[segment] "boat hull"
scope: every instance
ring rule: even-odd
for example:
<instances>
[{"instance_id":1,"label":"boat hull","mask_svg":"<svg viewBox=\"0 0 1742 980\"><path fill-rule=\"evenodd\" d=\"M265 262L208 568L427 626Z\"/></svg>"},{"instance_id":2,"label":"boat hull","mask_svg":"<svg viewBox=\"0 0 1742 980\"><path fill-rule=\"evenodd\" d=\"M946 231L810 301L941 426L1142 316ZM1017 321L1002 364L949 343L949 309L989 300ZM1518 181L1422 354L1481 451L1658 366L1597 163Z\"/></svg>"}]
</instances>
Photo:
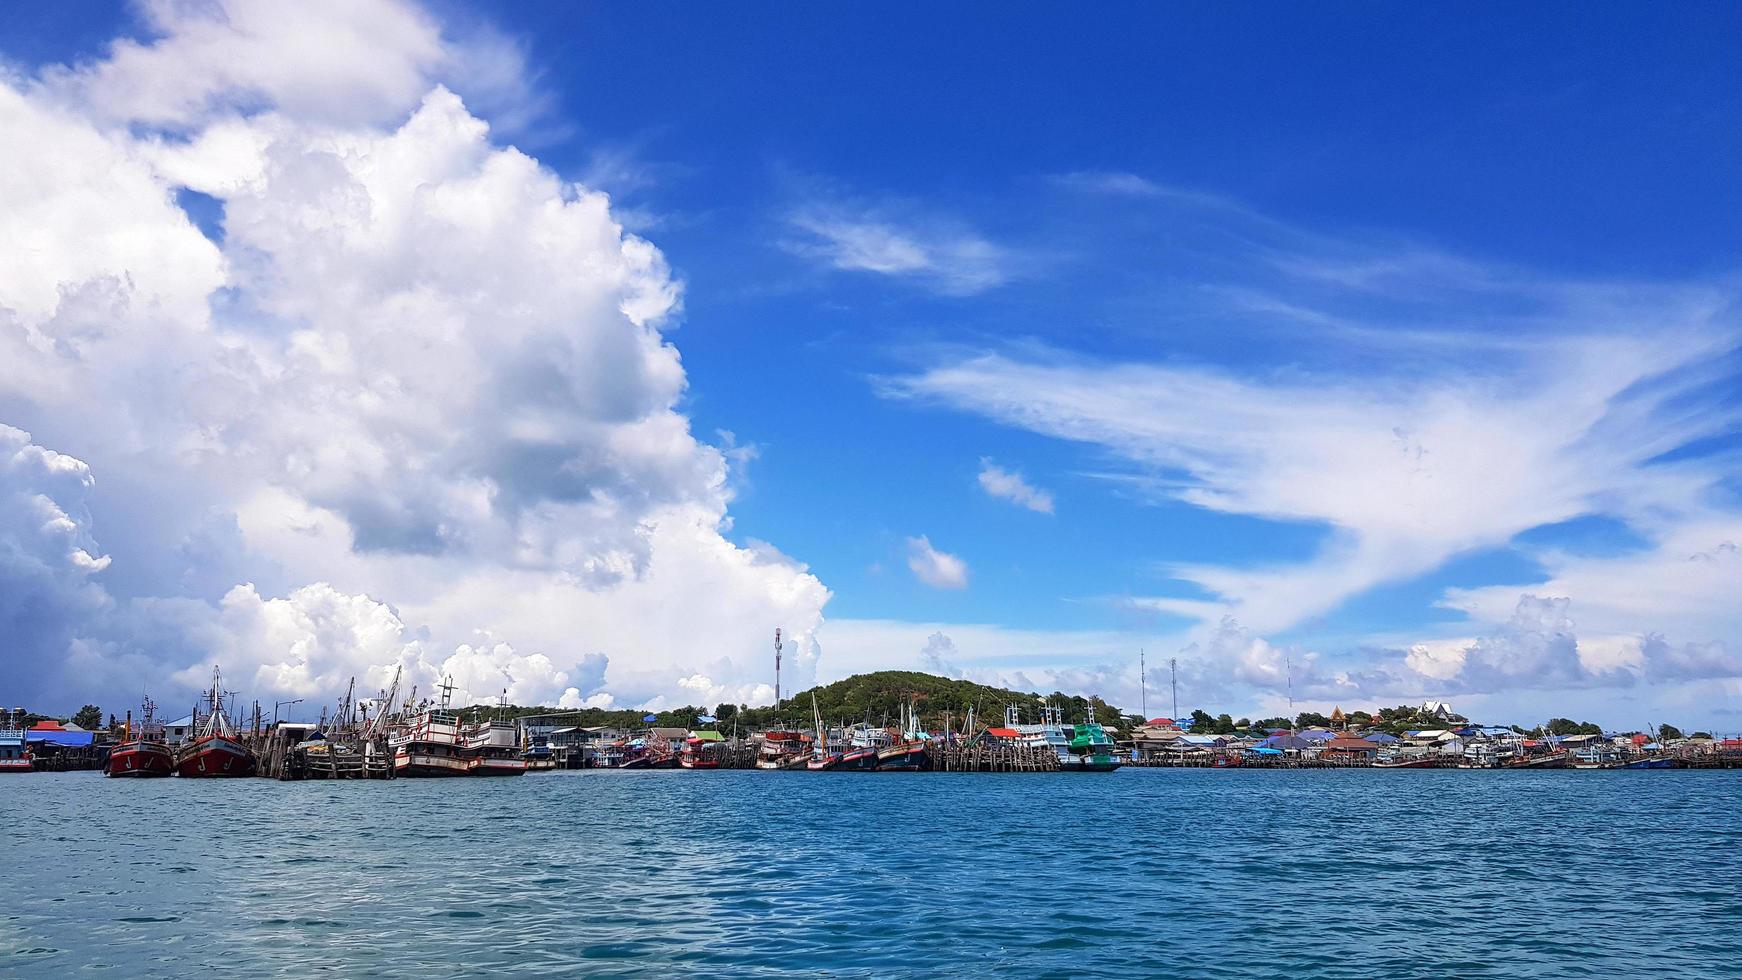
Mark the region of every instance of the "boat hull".
<instances>
[{"instance_id":1,"label":"boat hull","mask_svg":"<svg viewBox=\"0 0 1742 980\"><path fill-rule=\"evenodd\" d=\"M196 741L181 749L175 767L176 775L186 778L219 778L252 776L255 770L254 754L239 742L222 735L214 735Z\"/></svg>"},{"instance_id":2,"label":"boat hull","mask_svg":"<svg viewBox=\"0 0 1742 980\"><path fill-rule=\"evenodd\" d=\"M1122 761L1109 756L1077 755L1069 755L1060 759L1060 771L1079 772L1113 772L1122 766Z\"/></svg>"},{"instance_id":3,"label":"boat hull","mask_svg":"<svg viewBox=\"0 0 1742 980\"><path fill-rule=\"evenodd\" d=\"M485 777L500 777L524 775L528 771L526 761L518 758L473 758L468 763L471 775Z\"/></svg>"},{"instance_id":4,"label":"boat hull","mask_svg":"<svg viewBox=\"0 0 1742 980\"><path fill-rule=\"evenodd\" d=\"M929 754L924 745L911 745L888 749L878 752L877 771L905 772L928 771L932 768Z\"/></svg>"},{"instance_id":5,"label":"boat hull","mask_svg":"<svg viewBox=\"0 0 1742 980\"><path fill-rule=\"evenodd\" d=\"M142 742L119 744L111 751L104 769L105 775L111 777L168 777L176 771L174 752L168 746L157 743Z\"/></svg>"},{"instance_id":6,"label":"boat hull","mask_svg":"<svg viewBox=\"0 0 1742 980\"><path fill-rule=\"evenodd\" d=\"M34 771L34 761L29 755L20 758L0 760L0 774L13 773L28 773Z\"/></svg>"},{"instance_id":7,"label":"boat hull","mask_svg":"<svg viewBox=\"0 0 1742 980\"><path fill-rule=\"evenodd\" d=\"M839 766L835 767L837 771L847 771L870 772L876 770L878 763L878 750L867 748L848 752L842 758Z\"/></svg>"},{"instance_id":8,"label":"boat hull","mask_svg":"<svg viewBox=\"0 0 1742 980\"><path fill-rule=\"evenodd\" d=\"M394 764L396 776L415 778L433 778L471 775L466 760L458 757L425 752L409 751L402 749L395 753Z\"/></svg>"}]
</instances>

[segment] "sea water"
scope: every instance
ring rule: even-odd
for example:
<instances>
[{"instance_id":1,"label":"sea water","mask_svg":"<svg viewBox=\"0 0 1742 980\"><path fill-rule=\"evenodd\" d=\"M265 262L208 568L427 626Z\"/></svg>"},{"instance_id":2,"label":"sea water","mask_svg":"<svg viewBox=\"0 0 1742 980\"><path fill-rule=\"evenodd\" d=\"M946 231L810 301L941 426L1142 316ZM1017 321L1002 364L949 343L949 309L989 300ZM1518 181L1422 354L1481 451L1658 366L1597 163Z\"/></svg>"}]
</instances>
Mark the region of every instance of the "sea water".
<instances>
[{"instance_id":1,"label":"sea water","mask_svg":"<svg viewBox=\"0 0 1742 980\"><path fill-rule=\"evenodd\" d=\"M282 783L265 780L110 780L93 773L0 776L4 825L0 963L2 977L727 977L1742 977L1742 772L1211 771L1126 769L1112 774L879 774L735 771L563 772L494 779Z\"/></svg>"}]
</instances>

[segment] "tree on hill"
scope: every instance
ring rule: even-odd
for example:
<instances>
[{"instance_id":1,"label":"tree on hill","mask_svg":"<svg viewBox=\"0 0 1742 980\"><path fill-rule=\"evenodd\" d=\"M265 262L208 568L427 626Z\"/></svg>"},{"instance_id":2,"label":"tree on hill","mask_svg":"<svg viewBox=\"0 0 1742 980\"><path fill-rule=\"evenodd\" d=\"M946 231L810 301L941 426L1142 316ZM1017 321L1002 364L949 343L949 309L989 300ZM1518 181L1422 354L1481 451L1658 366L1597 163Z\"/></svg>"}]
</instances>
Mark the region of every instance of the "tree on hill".
<instances>
[{"instance_id":1,"label":"tree on hill","mask_svg":"<svg viewBox=\"0 0 1742 980\"><path fill-rule=\"evenodd\" d=\"M1316 727L1327 728L1332 724L1327 716L1319 713L1302 711L1296 719L1296 725L1300 728Z\"/></svg>"},{"instance_id":2,"label":"tree on hill","mask_svg":"<svg viewBox=\"0 0 1742 980\"><path fill-rule=\"evenodd\" d=\"M90 731L97 731L103 727L104 716L100 708L96 705L86 704L71 719L73 724Z\"/></svg>"},{"instance_id":3,"label":"tree on hill","mask_svg":"<svg viewBox=\"0 0 1742 980\"><path fill-rule=\"evenodd\" d=\"M884 671L858 675L783 697L781 709L720 704L714 709L715 727L728 732L735 725L742 734L781 725L810 727L812 695L826 723L890 725L898 721L902 704L916 703L923 725L940 729L946 720L959 729L971 708L980 724L995 725L1003 723L1006 705L1016 706L1018 723L1039 723L1045 700L1039 695L912 671ZM508 719L542 716L547 722L587 727L604 726L628 730L652 726L694 728L706 708L688 705L654 713L655 721L645 721L646 712L638 709L571 709L512 706L505 711ZM1123 712L1097 697L1084 697L1054 692L1050 699L1065 724L1075 724L1091 713L1099 724L1116 727L1128 722ZM477 705L464 710L470 715L490 718L504 713L496 705Z\"/></svg>"},{"instance_id":4,"label":"tree on hill","mask_svg":"<svg viewBox=\"0 0 1742 980\"><path fill-rule=\"evenodd\" d=\"M1675 726L1666 724L1659 725L1657 737L1659 741L1673 740L1677 740L1685 738L1683 732Z\"/></svg>"}]
</instances>

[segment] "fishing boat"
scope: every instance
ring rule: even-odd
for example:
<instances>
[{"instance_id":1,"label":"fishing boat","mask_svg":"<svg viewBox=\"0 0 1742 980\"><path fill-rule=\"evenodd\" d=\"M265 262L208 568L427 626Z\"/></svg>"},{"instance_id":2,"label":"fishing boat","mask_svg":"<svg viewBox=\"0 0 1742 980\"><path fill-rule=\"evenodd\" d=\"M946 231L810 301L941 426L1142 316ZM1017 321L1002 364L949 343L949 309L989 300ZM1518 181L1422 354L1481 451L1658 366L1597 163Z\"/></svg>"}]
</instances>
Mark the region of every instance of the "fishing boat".
<instances>
[{"instance_id":1,"label":"fishing boat","mask_svg":"<svg viewBox=\"0 0 1742 980\"><path fill-rule=\"evenodd\" d=\"M862 723L842 732L839 754L828 767L826 771L847 771L868 772L877 770L880 751L891 746L893 742L887 731Z\"/></svg>"},{"instance_id":2,"label":"fishing boat","mask_svg":"<svg viewBox=\"0 0 1742 980\"><path fill-rule=\"evenodd\" d=\"M1113 752L1113 743L1100 725L1089 718L1080 726L1066 726L1062 720L1062 710L1047 702L1042 709L1041 724L1007 725L1017 731L1022 744L1032 747L1045 747L1057 756L1060 771L1083 772L1109 772L1118 769L1123 763Z\"/></svg>"},{"instance_id":3,"label":"fishing boat","mask_svg":"<svg viewBox=\"0 0 1742 980\"><path fill-rule=\"evenodd\" d=\"M193 738L178 748L175 758L175 771L178 776L190 778L240 777L254 775L256 764L254 753L241 740L239 732L228 717L226 707L228 696L222 689L219 669L214 667L212 685L204 699L207 711Z\"/></svg>"},{"instance_id":4,"label":"fishing boat","mask_svg":"<svg viewBox=\"0 0 1742 980\"><path fill-rule=\"evenodd\" d=\"M471 774L470 760L461 743L459 718L449 708L453 686L444 679L440 707L426 707L409 719L389 727L388 746L392 750L395 775L407 777L439 777L462 776Z\"/></svg>"},{"instance_id":5,"label":"fishing boat","mask_svg":"<svg viewBox=\"0 0 1742 980\"><path fill-rule=\"evenodd\" d=\"M813 713L816 736L812 754L806 763L806 768L811 771L833 771L845 768L844 764L847 746L845 732L841 732L838 740L834 738L835 733L824 726L816 698L812 693Z\"/></svg>"},{"instance_id":6,"label":"fishing boat","mask_svg":"<svg viewBox=\"0 0 1742 980\"><path fill-rule=\"evenodd\" d=\"M790 763L795 757L798 761L798 768L803 768L806 763L807 748L801 732L784 730L772 730L764 732L755 765L758 770L777 770L793 768Z\"/></svg>"},{"instance_id":7,"label":"fishing boat","mask_svg":"<svg viewBox=\"0 0 1742 980\"><path fill-rule=\"evenodd\" d=\"M901 735L890 745L877 752L877 771L929 771L932 767L927 734L918 725L916 706L905 704L901 706Z\"/></svg>"},{"instance_id":8,"label":"fishing boat","mask_svg":"<svg viewBox=\"0 0 1742 980\"><path fill-rule=\"evenodd\" d=\"M1649 769L1667 769L1680 768L1682 764L1681 760L1669 757L1650 757L1632 760L1621 763L1618 768L1630 770Z\"/></svg>"},{"instance_id":9,"label":"fishing boat","mask_svg":"<svg viewBox=\"0 0 1742 980\"><path fill-rule=\"evenodd\" d=\"M104 774L111 777L167 777L174 773L176 765L175 753L164 741L164 728L155 718L155 702L147 696L143 702L141 719L138 729L134 728L130 711L126 724L126 737L112 748L105 763Z\"/></svg>"},{"instance_id":10,"label":"fishing boat","mask_svg":"<svg viewBox=\"0 0 1742 980\"><path fill-rule=\"evenodd\" d=\"M0 711L0 773L26 773L34 771L34 760L26 745L23 724L24 713L22 708L15 708L10 711Z\"/></svg>"},{"instance_id":11,"label":"fishing boat","mask_svg":"<svg viewBox=\"0 0 1742 980\"><path fill-rule=\"evenodd\" d=\"M685 741L684 746L680 753L679 766L684 769L717 769L721 767L716 748L719 744L717 733L712 733L717 736L713 739L704 738L699 735L693 735Z\"/></svg>"},{"instance_id":12,"label":"fishing boat","mask_svg":"<svg viewBox=\"0 0 1742 980\"><path fill-rule=\"evenodd\" d=\"M526 774L528 765L519 744L518 734L514 725L501 720L490 720L478 723L465 729L462 738L462 752L468 772L475 776L512 776Z\"/></svg>"},{"instance_id":13,"label":"fishing boat","mask_svg":"<svg viewBox=\"0 0 1742 980\"><path fill-rule=\"evenodd\" d=\"M1122 761L1115 753L1115 746L1103 727L1090 716L1086 716L1083 723L1073 726L1067 746L1068 756L1059 758L1061 770L1085 772L1111 772L1121 767Z\"/></svg>"}]
</instances>

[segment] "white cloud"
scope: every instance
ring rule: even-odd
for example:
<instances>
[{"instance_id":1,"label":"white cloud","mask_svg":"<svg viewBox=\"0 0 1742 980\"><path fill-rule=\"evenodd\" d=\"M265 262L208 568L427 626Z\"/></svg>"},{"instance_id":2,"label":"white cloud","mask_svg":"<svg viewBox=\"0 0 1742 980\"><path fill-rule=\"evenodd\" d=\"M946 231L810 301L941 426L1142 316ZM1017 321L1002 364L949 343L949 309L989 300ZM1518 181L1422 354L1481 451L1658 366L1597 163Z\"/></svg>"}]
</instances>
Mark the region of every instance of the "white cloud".
<instances>
[{"instance_id":1,"label":"white cloud","mask_svg":"<svg viewBox=\"0 0 1742 980\"><path fill-rule=\"evenodd\" d=\"M1299 375L1250 379L1208 367L1082 362L1052 351L1043 359L988 353L948 361L888 385L893 395L934 399L1047 435L1091 444L1128 463L1167 496L1210 510L1323 524L1331 530L1329 542L1310 565L1274 567L1174 566L1174 574L1211 592L1214 601L1155 599L1156 606L1211 623L1230 613L1262 633L1285 629L1373 586L1430 571L1457 553L1503 544L1520 531L1616 505L1634 509L1688 508L1714 479L1706 472L1651 467L1653 457L1726 425L1732 413L1671 410L1698 390L1688 372L1730 342L1715 337L1702 307L1663 310L1656 329L1638 337L1594 336L1548 339L1492 375L1453 371L1439 376L1343 378Z\"/></svg>"},{"instance_id":2,"label":"white cloud","mask_svg":"<svg viewBox=\"0 0 1742 980\"><path fill-rule=\"evenodd\" d=\"M1140 175L1121 171L1076 171L1052 176L1053 183L1065 188L1078 191L1128 197L1146 198L1167 196L1170 190Z\"/></svg>"},{"instance_id":3,"label":"white cloud","mask_svg":"<svg viewBox=\"0 0 1742 980\"><path fill-rule=\"evenodd\" d=\"M934 549L927 536L908 538L908 567L920 581L934 588L945 589L962 589L968 586L968 568L966 562L954 555Z\"/></svg>"},{"instance_id":4,"label":"white cloud","mask_svg":"<svg viewBox=\"0 0 1742 980\"><path fill-rule=\"evenodd\" d=\"M1003 285L1010 277L1011 256L1008 251L965 227L939 220L903 221L871 209L834 204L813 204L790 213L787 224L800 236L787 244L796 253L818 259L836 269L874 273L913 281L944 295L971 296Z\"/></svg>"},{"instance_id":5,"label":"white cloud","mask_svg":"<svg viewBox=\"0 0 1742 980\"><path fill-rule=\"evenodd\" d=\"M953 662L956 652L954 643L948 635L939 630L927 637L925 645L920 652L921 667L926 671L946 677L960 677L964 676Z\"/></svg>"},{"instance_id":6,"label":"white cloud","mask_svg":"<svg viewBox=\"0 0 1742 980\"><path fill-rule=\"evenodd\" d=\"M69 611L50 626L33 606L5 612L4 631L83 671L80 683L48 675L30 696L67 702L202 679L214 658L262 697L274 691L336 698L352 673L373 686L389 664L414 665L421 683L451 672L471 698L630 704L681 691L680 681L704 671L721 690L756 692L767 631L785 625L795 677L814 672L826 589L803 566L768 546L738 547L724 537L731 494L726 451L697 440L679 407L687 381L677 352L660 331L679 314L681 290L655 246L622 231L605 196L562 179L522 152L493 143L489 126L450 89L511 91L513 54L496 37L455 39L418 8L392 3L302 5L290 19L270 4L152 6L153 39L117 43L109 58L0 83L0 141L33 150L0 172L0 404L41 443L90 462L72 483L44 468L42 449L20 478L72 525L0 523L0 554L61 549L56 563L5 575L47 591ZM173 203L180 189L210 195L222 209L222 234L213 242Z\"/></svg>"},{"instance_id":7,"label":"white cloud","mask_svg":"<svg viewBox=\"0 0 1742 980\"><path fill-rule=\"evenodd\" d=\"M990 458L983 457L978 475L979 486L989 495L1037 512L1050 514L1054 512L1054 498L1050 492L1038 489L1029 484L1021 473L1004 469L995 464Z\"/></svg>"}]
</instances>

